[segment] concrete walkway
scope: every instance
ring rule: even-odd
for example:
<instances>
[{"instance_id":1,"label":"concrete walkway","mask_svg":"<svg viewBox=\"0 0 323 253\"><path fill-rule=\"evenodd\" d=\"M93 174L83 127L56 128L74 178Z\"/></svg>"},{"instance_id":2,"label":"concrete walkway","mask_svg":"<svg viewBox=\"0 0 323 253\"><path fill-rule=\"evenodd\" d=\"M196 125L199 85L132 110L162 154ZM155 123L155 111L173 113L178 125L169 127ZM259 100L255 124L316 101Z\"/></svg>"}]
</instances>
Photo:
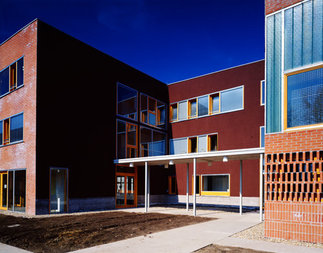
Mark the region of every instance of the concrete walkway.
<instances>
[{"instance_id":1,"label":"concrete walkway","mask_svg":"<svg viewBox=\"0 0 323 253\"><path fill-rule=\"evenodd\" d=\"M149 252L186 253L195 251L210 244L215 244L240 247L273 252L295 253L300 252L318 252L322 253L322 249L294 246L281 243L275 243L252 240L245 240L230 237L231 235L255 225L259 223L259 214L255 213L244 213L241 217L238 213L214 211L200 209L196 212L198 216L218 218L217 220L197 224L156 233L145 236L141 236L112 243L76 251L72 253L79 253L128 252L138 252L142 253ZM149 212L155 212L175 214L192 214L184 209L179 209L159 207L152 207ZM132 212L143 212L142 208L122 210Z\"/></svg>"},{"instance_id":2,"label":"concrete walkway","mask_svg":"<svg viewBox=\"0 0 323 253\"><path fill-rule=\"evenodd\" d=\"M28 251L15 247L1 243L0 244L0 253L30 253L32 252Z\"/></svg>"}]
</instances>

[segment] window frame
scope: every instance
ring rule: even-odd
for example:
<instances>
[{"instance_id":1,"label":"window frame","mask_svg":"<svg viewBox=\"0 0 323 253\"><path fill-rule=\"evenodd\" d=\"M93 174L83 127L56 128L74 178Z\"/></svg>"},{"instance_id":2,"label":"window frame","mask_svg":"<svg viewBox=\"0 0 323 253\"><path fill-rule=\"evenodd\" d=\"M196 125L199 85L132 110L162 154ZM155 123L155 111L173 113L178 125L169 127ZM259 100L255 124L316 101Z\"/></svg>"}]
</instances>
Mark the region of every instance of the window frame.
<instances>
[{"instance_id":1,"label":"window frame","mask_svg":"<svg viewBox=\"0 0 323 253\"><path fill-rule=\"evenodd\" d=\"M178 191L176 176L177 175L171 175L173 176L168 176L168 194L171 195L176 195ZM174 190L176 191L172 191L172 180L175 180L175 188Z\"/></svg>"},{"instance_id":2,"label":"window frame","mask_svg":"<svg viewBox=\"0 0 323 253\"><path fill-rule=\"evenodd\" d=\"M187 100L188 106L187 117L188 115L187 119L191 119L199 117L198 116L198 109L197 102L197 98L195 98ZM191 115L191 105L194 100L195 104L195 115Z\"/></svg>"},{"instance_id":3,"label":"window frame","mask_svg":"<svg viewBox=\"0 0 323 253\"><path fill-rule=\"evenodd\" d=\"M178 121L178 103L172 103L174 104L170 104L170 122L173 122ZM177 114L176 117L177 115L176 119L173 119L173 107L176 106L177 112Z\"/></svg>"},{"instance_id":4,"label":"window frame","mask_svg":"<svg viewBox=\"0 0 323 253\"><path fill-rule=\"evenodd\" d=\"M266 84L265 80L261 80L263 81L260 81L260 105L263 106L265 105L266 101ZM262 97L263 98L264 95L264 101L263 101Z\"/></svg>"},{"instance_id":5,"label":"window frame","mask_svg":"<svg viewBox=\"0 0 323 253\"><path fill-rule=\"evenodd\" d=\"M129 148L133 148L136 147L136 156L134 157L138 157L139 156L138 147L138 128L139 128L137 124L126 121L122 119L117 119L116 122L116 159L125 159L130 158L132 157L128 157L128 147L129 146ZM123 158L119 158L118 149L119 148L118 145L119 145L118 140L118 121L120 121L124 123L125 125L125 157ZM128 125L132 125L136 127L136 146L133 145L128 145Z\"/></svg>"},{"instance_id":6,"label":"window frame","mask_svg":"<svg viewBox=\"0 0 323 253\"><path fill-rule=\"evenodd\" d=\"M218 137L218 133L213 133L215 134L208 134L207 137L207 152L212 152L219 151L219 147L218 143L219 143ZM217 137L217 141L216 145L217 149L215 150L211 150L211 138L212 136L216 136Z\"/></svg>"},{"instance_id":7,"label":"window frame","mask_svg":"<svg viewBox=\"0 0 323 253\"><path fill-rule=\"evenodd\" d=\"M209 115L215 115L221 113L221 92L215 92L217 93L210 94L209 97ZM213 97L216 97L214 96L218 96L219 100L219 110L217 112L213 112Z\"/></svg>"},{"instance_id":8,"label":"window frame","mask_svg":"<svg viewBox=\"0 0 323 253\"><path fill-rule=\"evenodd\" d=\"M302 130L310 128L319 128L323 127L323 122L315 124L308 125L304 125L292 127L287 127L288 101L288 77L291 76L298 74L307 72L318 69L323 68L323 64L319 64L314 66L308 67L303 67L300 69L289 71L285 71L283 79L284 77L283 89L284 93L283 100L284 98L283 109L283 130L285 131L289 131Z\"/></svg>"},{"instance_id":9,"label":"window frame","mask_svg":"<svg viewBox=\"0 0 323 253\"><path fill-rule=\"evenodd\" d=\"M260 126L259 131L260 129L259 138L259 147L265 147L265 135L266 133L265 126ZM264 146L260 145L262 144L262 137L261 132L262 134L261 130L264 129L263 132L264 130Z\"/></svg>"},{"instance_id":10,"label":"window frame","mask_svg":"<svg viewBox=\"0 0 323 253\"><path fill-rule=\"evenodd\" d=\"M117 82L116 85L116 115L125 119L129 120L138 121L138 109L139 101L141 97L139 95L140 93L135 89L131 87L120 82ZM123 115L121 114L119 114L119 110L118 89L119 85L122 86L123 86L136 92L137 93L136 102L136 116L135 118L131 118ZM147 113L148 116L148 111ZM146 106L148 107L148 105ZM146 109L148 110L148 108Z\"/></svg>"},{"instance_id":11,"label":"window frame","mask_svg":"<svg viewBox=\"0 0 323 253\"><path fill-rule=\"evenodd\" d=\"M12 115L11 116L0 120L1 123L2 121L2 142L0 145L0 147L9 146L7 145L12 145L20 143L24 141L24 112L22 112ZM23 119L22 126L23 130L22 139L17 141L11 142L10 140L11 122L11 118L15 117L16 116L20 116L18 115L22 115ZM8 129L6 129L8 131L7 135L9 136L7 142L4 141L5 136L6 136L5 132L5 127L7 126ZM8 121L8 125L5 124L5 121Z\"/></svg>"},{"instance_id":12,"label":"window frame","mask_svg":"<svg viewBox=\"0 0 323 253\"><path fill-rule=\"evenodd\" d=\"M165 135L165 147L164 154L168 153L167 152L167 146L166 148L167 142L167 133L159 130L150 128L145 126L140 126L138 130L139 132L140 130L139 142L139 146L140 154L139 152L138 157L149 157L154 155L150 154L149 153L149 144L147 149L148 151L148 156L143 156L142 154L144 149L142 147L142 141L141 143L142 138L141 129L147 129L151 131L151 142L154 143L154 132L157 132Z\"/></svg>"},{"instance_id":13,"label":"window frame","mask_svg":"<svg viewBox=\"0 0 323 253\"><path fill-rule=\"evenodd\" d=\"M201 195L208 196L230 196L230 192L231 186L230 182L231 178L229 173L225 174L202 174L201 177L201 186L200 184L201 191ZM228 190L226 191L204 191L204 182L203 178L209 176L228 176Z\"/></svg>"},{"instance_id":14,"label":"window frame","mask_svg":"<svg viewBox=\"0 0 323 253\"><path fill-rule=\"evenodd\" d=\"M5 96L24 86L24 55L23 55L15 61L10 64L6 66L2 69L1 68L0 73L8 68L9 72L9 76L8 81L9 79L8 88L8 92L4 93L5 94L0 95L0 99L1 98ZM23 80L22 84L18 86L18 60L19 62L22 58L23 62L23 66L22 68L23 74L22 72ZM15 84L13 85L13 89L11 86L11 69L14 64L16 69L15 78Z\"/></svg>"}]
</instances>

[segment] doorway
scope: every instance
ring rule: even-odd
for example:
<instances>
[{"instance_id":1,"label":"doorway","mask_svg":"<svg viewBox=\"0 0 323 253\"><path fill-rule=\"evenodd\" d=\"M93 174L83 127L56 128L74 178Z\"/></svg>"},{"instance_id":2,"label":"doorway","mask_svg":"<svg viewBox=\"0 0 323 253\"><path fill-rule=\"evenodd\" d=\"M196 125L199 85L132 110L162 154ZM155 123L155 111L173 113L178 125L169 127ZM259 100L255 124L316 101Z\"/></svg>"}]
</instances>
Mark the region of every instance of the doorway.
<instances>
[{"instance_id":1,"label":"doorway","mask_svg":"<svg viewBox=\"0 0 323 253\"><path fill-rule=\"evenodd\" d=\"M136 173L116 173L116 208L124 208L137 207L137 180Z\"/></svg>"},{"instance_id":2,"label":"doorway","mask_svg":"<svg viewBox=\"0 0 323 253\"><path fill-rule=\"evenodd\" d=\"M1 172L0 175L0 209L5 210L7 210L8 206L8 172Z\"/></svg>"},{"instance_id":3,"label":"doorway","mask_svg":"<svg viewBox=\"0 0 323 253\"><path fill-rule=\"evenodd\" d=\"M59 213L68 212L68 169L66 168L51 168L50 171L50 213Z\"/></svg>"}]
</instances>

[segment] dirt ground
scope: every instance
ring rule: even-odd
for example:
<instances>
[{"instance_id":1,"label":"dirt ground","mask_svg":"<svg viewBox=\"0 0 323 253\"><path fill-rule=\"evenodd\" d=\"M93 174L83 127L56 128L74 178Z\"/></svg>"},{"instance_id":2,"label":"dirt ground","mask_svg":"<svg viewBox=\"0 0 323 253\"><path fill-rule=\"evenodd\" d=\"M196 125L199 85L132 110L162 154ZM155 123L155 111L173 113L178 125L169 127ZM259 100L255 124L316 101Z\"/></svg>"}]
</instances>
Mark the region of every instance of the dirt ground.
<instances>
[{"instance_id":1,"label":"dirt ground","mask_svg":"<svg viewBox=\"0 0 323 253\"><path fill-rule=\"evenodd\" d=\"M207 218L179 215L173 215L154 213L143 214L141 213L115 212L101 212L99 213L91 213L83 214L46 217L47 218L30 218L9 216L0 214L0 242L34 252L44 252L48 253L55 252L65 252L89 247L112 242L142 235L147 235L156 232L207 221L211 219Z\"/></svg>"},{"instance_id":2,"label":"dirt ground","mask_svg":"<svg viewBox=\"0 0 323 253\"><path fill-rule=\"evenodd\" d=\"M213 244L196 251L198 253L265 253L268 251L258 251L256 250L243 248L237 247L220 246L220 245Z\"/></svg>"}]
</instances>

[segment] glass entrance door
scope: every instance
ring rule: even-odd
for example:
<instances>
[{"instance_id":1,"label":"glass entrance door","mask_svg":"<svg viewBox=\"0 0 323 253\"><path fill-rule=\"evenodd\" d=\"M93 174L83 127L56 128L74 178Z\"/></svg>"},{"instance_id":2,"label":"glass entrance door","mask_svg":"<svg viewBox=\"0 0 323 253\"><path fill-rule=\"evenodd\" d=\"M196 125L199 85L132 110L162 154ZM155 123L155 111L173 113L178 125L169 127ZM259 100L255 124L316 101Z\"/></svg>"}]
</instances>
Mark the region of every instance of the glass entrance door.
<instances>
[{"instance_id":1,"label":"glass entrance door","mask_svg":"<svg viewBox=\"0 0 323 253\"><path fill-rule=\"evenodd\" d=\"M136 183L136 179L135 174L134 174L117 173L116 178L116 207L119 208L123 208L136 207L137 205L137 200Z\"/></svg>"},{"instance_id":2,"label":"glass entrance door","mask_svg":"<svg viewBox=\"0 0 323 253\"><path fill-rule=\"evenodd\" d=\"M8 206L8 173L6 172L2 173L0 173L0 209L5 210L7 210Z\"/></svg>"}]
</instances>

